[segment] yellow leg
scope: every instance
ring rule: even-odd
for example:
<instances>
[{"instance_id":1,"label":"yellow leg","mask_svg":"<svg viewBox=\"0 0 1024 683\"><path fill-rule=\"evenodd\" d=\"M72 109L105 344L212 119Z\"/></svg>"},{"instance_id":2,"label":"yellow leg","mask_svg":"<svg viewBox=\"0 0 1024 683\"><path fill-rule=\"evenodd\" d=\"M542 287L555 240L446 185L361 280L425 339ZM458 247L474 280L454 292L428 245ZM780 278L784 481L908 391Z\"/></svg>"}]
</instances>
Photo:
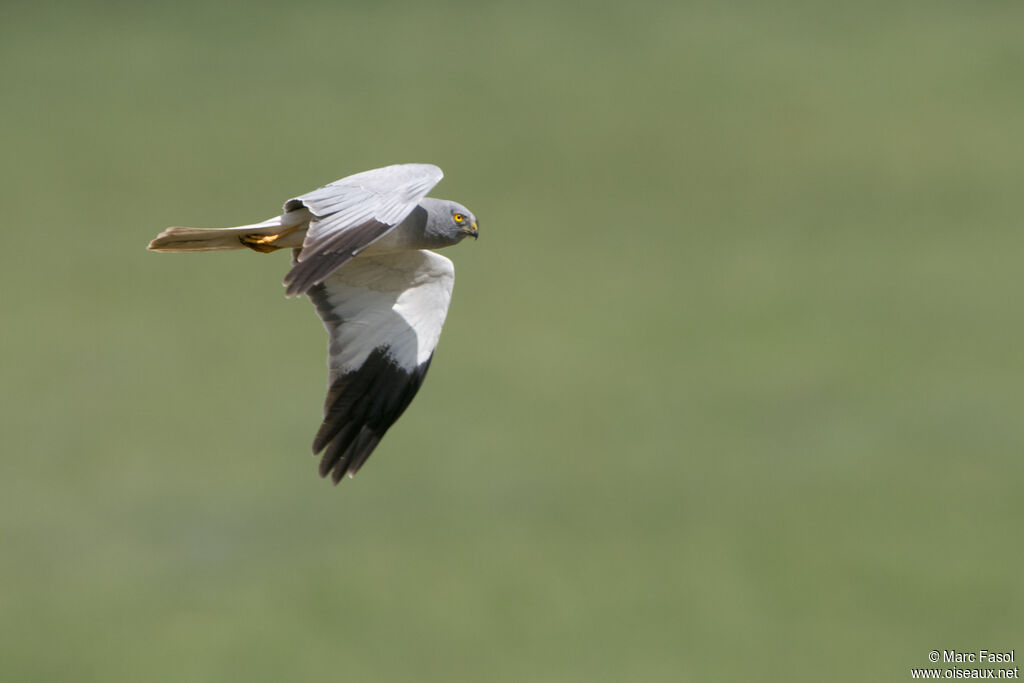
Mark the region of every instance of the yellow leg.
<instances>
[{"instance_id":1,"label":"yellow leg","mask_svg":"<svg viewBox=\"0 0 1024 683\"><path fill-rule=\"evenodd\" d=\"M297 225L288 228L276 234L260 234L258 233L241 235L238 240L244 245L256 251L263 253L269 253L283 247L274 245L274 242L283 237L290 234L301 226Z\"/></svg>"},{"instance_id":2,"label":"yellow leg","mask_svg":"<svg viewBox=\"0 0 1024 683\"><path fill-rule=\"evenodd\" d=\"M238 238L242 244L256 251L263 253L269 253L279 248L271 244L278 239L281 235L243 235Z\"/></svg>"}]
</instances>

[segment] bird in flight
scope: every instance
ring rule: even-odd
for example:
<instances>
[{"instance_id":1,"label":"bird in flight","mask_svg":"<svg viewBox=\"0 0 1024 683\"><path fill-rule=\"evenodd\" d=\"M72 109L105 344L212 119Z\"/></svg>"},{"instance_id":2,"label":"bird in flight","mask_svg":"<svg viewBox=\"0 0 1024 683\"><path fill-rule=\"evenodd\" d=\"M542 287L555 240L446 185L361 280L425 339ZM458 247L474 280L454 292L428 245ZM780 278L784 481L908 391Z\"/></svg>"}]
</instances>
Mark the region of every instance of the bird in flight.
<instances>
[{"instance_id":1,"label":"bird in flight","mask_svg":"<svg viewBox=\"0 0 1024 683\"><path fill-rule=\"evenodd\" d=\"M479 237L476 216L460 203L425 196L444 177L440 167L428 164L399 164L354 174L287 201L281 214L259 223L228 228L169 227L149 243L148 249L160 252L208 251L247 248L264 253L291 247L293 265L284 278L287 296L307 294L312 301L329 335L328 357L329 383L322 423L313 442L313 454L321 454L319 473L337 484L346 475L353 477L412 400L425 378L448 310L454 282L453 262L431 250L455 245L467 237Z\"/></svg>"}]
</instances>

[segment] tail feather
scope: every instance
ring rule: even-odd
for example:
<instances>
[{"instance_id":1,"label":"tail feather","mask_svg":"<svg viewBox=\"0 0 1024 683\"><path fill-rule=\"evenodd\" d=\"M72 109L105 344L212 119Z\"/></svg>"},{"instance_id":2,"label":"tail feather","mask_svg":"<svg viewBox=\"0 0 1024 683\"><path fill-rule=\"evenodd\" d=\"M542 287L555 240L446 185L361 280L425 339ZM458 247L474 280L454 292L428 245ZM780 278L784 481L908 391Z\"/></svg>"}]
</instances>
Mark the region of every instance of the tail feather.
<instances>
[{"instance_id":1,"label":"tail feather","mask_svg":"<svg viewBox=\"0 0 1024 683\"><path fill-rule=\"evenodd\" d=\"M169 227L150 242L147 248L152 251L165 252L210 251L245 248L251 246L240 238L251 235L273 235L280 232L283 225L282 216L277 216L261 223L227 228L211 228Z\"/></svg>"}]
</instances>

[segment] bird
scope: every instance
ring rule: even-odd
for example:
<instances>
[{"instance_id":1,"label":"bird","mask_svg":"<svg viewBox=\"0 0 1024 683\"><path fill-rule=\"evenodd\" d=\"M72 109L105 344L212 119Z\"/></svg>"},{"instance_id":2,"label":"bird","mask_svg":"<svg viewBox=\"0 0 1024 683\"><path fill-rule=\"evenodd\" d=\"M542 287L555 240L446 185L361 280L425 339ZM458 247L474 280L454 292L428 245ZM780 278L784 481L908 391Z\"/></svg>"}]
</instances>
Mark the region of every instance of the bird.
<instances>
[{"instance_id":1,"label":"bird","mask_svg":"<svg viewBox=\"0 0 1024 683\"><path fill-rule=\"evenodd\" d=\"M433 164L394 164L351 175L286 201L281 214L255 224L224 228L169 227L150 242L147 249L157 252L182 252L248 249L263 253L292 249L292 264L283 281L286 296L308 295L328 334L328 389L321 423L312 444L313 455L320 455L319 474L337 483L358 473L388 430L405 411L425 379L446 318L454 283L453 261L433 251L479 236L478 218L461 203L426 196L443 177L443 171Z\"/></svg>"}]
</instances>

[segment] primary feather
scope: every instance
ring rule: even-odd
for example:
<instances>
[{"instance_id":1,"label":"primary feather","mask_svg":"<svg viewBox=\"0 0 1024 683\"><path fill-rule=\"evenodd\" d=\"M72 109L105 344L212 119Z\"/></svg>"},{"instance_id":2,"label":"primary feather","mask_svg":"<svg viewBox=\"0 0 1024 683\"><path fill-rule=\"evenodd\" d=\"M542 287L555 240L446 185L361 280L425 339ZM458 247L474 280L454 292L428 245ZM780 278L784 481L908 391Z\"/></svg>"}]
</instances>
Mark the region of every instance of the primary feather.
<instances>
[{"instance_id":1,"label":"primary feather","mask_svg":"<svg viewBox=\"0 0 1024 683\"><path fill-rule=\"evenodd\" d=\"M443 175L438 167L427 164L402 164L359 173L286 201L281 214L256 224L214 229L171 227L159 234L148 246L153 251L207 251L247 247L262 252L293 248L293 266L285 277L286 295L308 293L329 335L328 355L329 381L322 422L313 443L313 454L321 454L320 474L336 482L359 471L391 425L400 417L420 388L429 367L448 311L454 280L452 261L428 250L452 245L469 235L478 236L476 218L461 204L424 197Z\"/></svg>"}]
</instances>

